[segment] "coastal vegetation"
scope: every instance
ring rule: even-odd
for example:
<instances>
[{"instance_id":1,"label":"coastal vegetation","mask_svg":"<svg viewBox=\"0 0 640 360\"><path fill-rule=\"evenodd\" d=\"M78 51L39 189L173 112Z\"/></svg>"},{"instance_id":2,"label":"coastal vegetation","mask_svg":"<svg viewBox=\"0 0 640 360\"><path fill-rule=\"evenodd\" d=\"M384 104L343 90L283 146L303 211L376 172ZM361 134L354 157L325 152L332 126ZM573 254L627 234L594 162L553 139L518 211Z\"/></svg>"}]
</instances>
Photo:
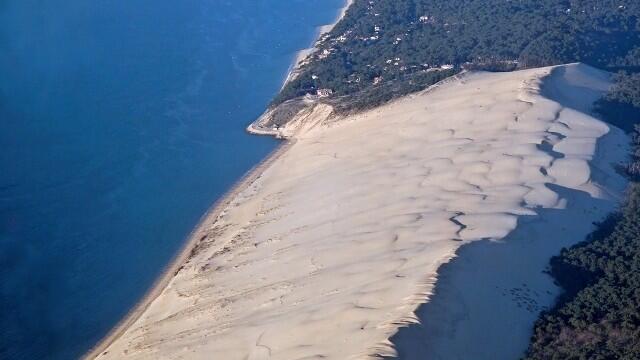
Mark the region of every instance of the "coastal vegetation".
<instances>
[{"instance_id":1,"label":"coastal vegetation","mask_svg":"<svg viewBox=\"0 0 640 360\"><path fill-rule=\"evenodd\" d=\"M295 77L288 82L273 102L274 106L309 94L320 95L319 100L331 104L337 113L346 113L376 106L403 95L421 90L463 70L507 71L575 62L581 62L615 73L614 85L609 94L596 104L596 111L610 123L634 134L635 149L625 170L631 181L625 202L619 211L609 216L585 242L563 251L551 260L550 273L565 291L554 308L541 314L525 359L640 359L640 128L634 124L640 120L640 2L633 0L401 0L355 0L343 19L316 43L316 51L301 64Z\"/></svg>"},{"instance_id":2,"label":"coastal vegetation","mask_svg":"<svg viewBox=\"0 0 640 360\"><path fill-rule=\"evenodd\" d=\"M344 17L331 32L322 36L316 45L317 49L301 66L296 77L286 85L271 105L277 105L287 100L329 89L331 95L321 100L333 104L338 112L357 110L374 106L402 95L420 90L464 69L479 69L493 71L502 71L575 62L582 62L611 71L622 71L620 77L628 77L639 69L638 56L640 52L640 2L633 0L527 0L514 1L493 0L355 0Z\"/></svg>"},{"instance_id":3,"label":"coastal vegetation","mask_svg":"<svg viewBox=\"0 0 640 360\"><path fill-rule=\"evenodd\" d=\"M559 256L552 258L550 273L564 292L555 307L541 315L535 326L526 360L560 359L640 359L640 126L636 124L633 138L634 148L625 170L631 181L626 201L619 211L612 214L599 225L586 241L568 249L564 249ZM636 95L640 88L626 88L628 79L634 80L635 76L630 78L624 77L606 98L601 106L627 105L637 113L639 109L632 106L637 98L625 92L633 90ZM614 113L615 107L606 108L607 113Z\"/></svg>"},{"instance_id":4,"label":"coastal vegetation","mask_svg":"<svg viewBox=\"0 0 640 360\"><path fill-rule=\"evenodd\" d=\"M596 104L596 110L601 114L604 119L628 132L633 131L634 123L633 118L637 124L640 120L640 73L632 73L622 72L614 75L614 85L608 94ZM638 61L640 61L640 52L638 55Z\"/></svg>"}]
</instances>

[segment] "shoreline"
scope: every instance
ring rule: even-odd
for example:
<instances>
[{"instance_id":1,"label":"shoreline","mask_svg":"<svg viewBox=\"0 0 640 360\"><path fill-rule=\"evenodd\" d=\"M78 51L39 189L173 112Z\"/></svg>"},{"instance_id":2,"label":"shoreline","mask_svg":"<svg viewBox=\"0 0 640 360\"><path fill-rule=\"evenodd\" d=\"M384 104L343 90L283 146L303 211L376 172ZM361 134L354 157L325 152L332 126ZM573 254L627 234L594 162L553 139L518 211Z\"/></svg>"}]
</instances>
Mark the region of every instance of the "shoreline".
<instances>
[{"instance_id":1,"label":"shoreline","mask_svg":"<svg viewBox=\"0 0 640 360\"><path fill-rule=\"evenodd\" d=\"M442 282L439 270L454 257L461 245L486 239L500 240L528 229L517 224L534 222L542 212L565 213L568 218L593 218L593 206L617 192L609 163L603 170L605 184L592 177L589 166L600 139L610 128L587 114L580 107L608 85L604 73L583 65L569 65L498 74L473 72L434 91L424 92L326 126L304 126L307 131L295 134L295 148L265 163L263 177L253 173L255 181L233 199L211 226L200 225L205 234L190 259L138 319L119 335L99 358L148 360L160 357L206 359L208 354L224 354L228 359L293 358L311 357L344 358L345 353L364 358L393 356L395 344L390 339L400 327L421 321L415 310L429 300ZM532 313L522 311L508 298L501 299L512 308L498 318L512 322L522 331ZM503 289L514 288L504 283L514 271L480 272L480 276L495 277ZM567 98L561 104L540 94L543 83ZM568 240L578 227L565 225L574 221L561 221L556 235ZM557 188L574 189L592 200L577 203ZM491 301L493 287L479 280L473 293L486 293ZM431 318L430 324L445 331L456 324ZM504 339L503 333L480 331L491 339ZM494 315L491 306L473 314ZM472 319L474 328L482 328L486 321ZM574 95L573 87L586 85L585 90ZM472 336L469 344L483 345ZM525 272L517 264L506 267ZM591 226L587 220L579 229Z\"/></svg>"},{"instance_id":2,"label":"shoreline","mask_svg":"<svg viewBox=\"0 0 640 360\"><path fill-rule=\"evenodd\" d=\"M162 292L186 262L193 256L192 251L200 241L205 226L214 222L220 214L236 196L262 175L262 174L272 163L292 146L295 140L290 138L276 137L282 141L270 154L249 170L218 199L211 206L201 217L176 256L171 260L139 302L133 306L125 316L94 346L81 358L86 360L96 358L125 332L145 311L149 306ZM293 61L289 68L281 89L289 82L302 61L316 50L315 45L322 36L332 30L344 17L349 7L353 4L354 0L345 0L345 1L333 23L318 26L311 47L299 50L294 54ZM274 136L273 133L260 131L254 127L255 121L249 124L246 129L249 134L257 136Z\"/></svg>"},{"instance_id":3,"label":"shoreline","mask_svg":"<svg viewBox=\"0 0 640 360\"><path fill-rule=\"evenodd\" d=\"M341 7L337 16L333 22L328 24L317 26L314 38L309 47L301 49L295 52L292 63L291 63L281 87L281 90L292 80L296 77L301 64L311 55L317 50L316 44L322 36L330 32L343 18L348 10L354 2L356 0L345 0L343 6Z\"/></svg>"},{"instance_id":4,"label":"shoreline","mask_svg":"<svg viewBox=\"0 0 640 360\"><path fill-rule=\"evenodd\" d=\"M196 225L186 238L186 242L181 246L183 247L161 272L151 287L147 290L143 296L115 326L80 359L87 360L94 359L101 355L110 345L116 341L135 323L151 304L164 290L175 276L190 259L194 256L193 251L206 233L206 228L217 220L221 214L236 197L240 193L261 177L265 170L288 150L295 143L295 139L283 139L265 158L251 168L239 179L217 200L211 206L202 216Z\"/></svg>"},{"instance_id":5,"label":"shoreline","mask_svg":"<svg viewBox=\"0 0 640 360\"><path fill-rule=\"evenodd\" d=\"M330 32L343 18L355 0L345 0L344 4L341 8L333 23L322 25L316 27L316 34L310 47L301 49L295 52L293 58L279 91L280 91L292 80L297 76L301 65L305 60L317 50L316 45L322 36ZM290 138L292 131L295 132L295 125L292 130L290 124L281 128L263 126L268 123L270 118L279 107L272 107L268 105L261 115L249 124L245 129L249 134L260 136L272 136L279 139ZM317 98L314 100L303 100L308 103L305 107L311 113L313 113L313 108L310 104L317 102ZM305 117L310 114L297 114L292 117L299 120L301 117ZM325 116L329 116L331 112Z\"/></svg>"}]
</instances>

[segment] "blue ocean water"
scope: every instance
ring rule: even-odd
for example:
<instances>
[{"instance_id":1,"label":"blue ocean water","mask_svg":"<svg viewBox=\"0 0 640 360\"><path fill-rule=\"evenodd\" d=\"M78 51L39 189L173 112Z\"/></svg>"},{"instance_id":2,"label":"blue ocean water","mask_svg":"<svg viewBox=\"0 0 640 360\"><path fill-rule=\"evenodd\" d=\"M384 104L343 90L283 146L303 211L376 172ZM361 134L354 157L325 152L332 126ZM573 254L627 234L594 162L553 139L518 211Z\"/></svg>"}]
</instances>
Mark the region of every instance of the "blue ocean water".
<instances>
[{"instance_id":1,"label":"blue ocean water","mask_svg":"<svg viewBox=\"0 0 640 360\"><path fill-rule=\"evenodd\" d=\"M90 0L0 0L0 359L76 359L100 339L136 303L179 249L205 210L245 172L276 147L275 139L245 135L244 127L259 115L281 84L296 49L309 45L315 34L315 26L332 21L344 0Z\"/></svg>"}]
</instances>

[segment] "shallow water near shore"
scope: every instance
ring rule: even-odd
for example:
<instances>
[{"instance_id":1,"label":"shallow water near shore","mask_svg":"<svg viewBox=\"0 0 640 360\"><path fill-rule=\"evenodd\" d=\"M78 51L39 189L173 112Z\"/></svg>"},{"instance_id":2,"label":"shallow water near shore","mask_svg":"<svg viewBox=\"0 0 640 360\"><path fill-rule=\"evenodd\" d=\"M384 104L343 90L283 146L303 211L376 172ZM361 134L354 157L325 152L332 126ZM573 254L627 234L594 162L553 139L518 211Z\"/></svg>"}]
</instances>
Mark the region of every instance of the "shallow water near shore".
<instances>
[{"instance_id":1,"label":"shallow water near shore","mask_svg":"<svg viewBox=\"0 0 640 360\"><path fill-rule=\"evenodd\" d=\"M343 0L315 1L214 1L194 0L181 2L139 0L126 2L77 0L53 3L11 0L0 5L0 146L0 330L0 359L67 359L79 357L97 342L140 298L181 246L206 209L245 172L277 146L275 139L245 135L244 127L258 116L281 85L297 49L310 45L318 25L332 22Z\"/></svg>"}]
</instances>

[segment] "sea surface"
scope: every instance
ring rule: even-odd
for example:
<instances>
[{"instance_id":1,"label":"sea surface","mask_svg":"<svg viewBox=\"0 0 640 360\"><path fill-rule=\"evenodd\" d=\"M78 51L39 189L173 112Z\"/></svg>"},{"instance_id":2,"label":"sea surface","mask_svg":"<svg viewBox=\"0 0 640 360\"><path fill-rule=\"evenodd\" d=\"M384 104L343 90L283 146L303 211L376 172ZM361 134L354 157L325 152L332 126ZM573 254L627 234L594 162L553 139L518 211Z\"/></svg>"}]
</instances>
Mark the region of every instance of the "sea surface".
<instances>
[{"instance_id":1,"label":"sea surface","mask_svg":"<svg viewBox=\"0 0 640 360\"><path fill-rule=\"evenodd\" d=\"M297 49L310 45L318 26L333 21L344 0L340 0L6 0L0 1L0 359L72 359L81 356L113 327L142 296L182 245L207 208L248 170L277 146L275 139L247 135L243 128L258 116L279 89Z\"/></svg>"}]
</instances>

